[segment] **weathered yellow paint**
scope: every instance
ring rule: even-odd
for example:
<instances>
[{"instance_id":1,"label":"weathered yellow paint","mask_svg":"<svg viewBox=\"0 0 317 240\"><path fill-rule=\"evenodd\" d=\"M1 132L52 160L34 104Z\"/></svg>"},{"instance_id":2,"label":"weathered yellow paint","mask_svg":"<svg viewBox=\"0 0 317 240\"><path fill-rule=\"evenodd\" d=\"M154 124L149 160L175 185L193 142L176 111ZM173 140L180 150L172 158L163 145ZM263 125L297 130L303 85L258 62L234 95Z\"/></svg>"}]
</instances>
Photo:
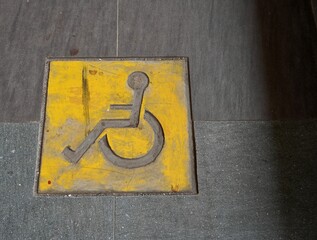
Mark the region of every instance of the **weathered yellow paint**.
<instances>
[{"instance_id":1,"label":"weathered yellow paint","mask_svg":"<svg viewBox=\"0 0 317 240\"><path fill-rule=\"evenodd\" d=\"M185 79L187 72L187 65L185 60L180 60L142 61L131 60L117 61L112 60L94 61L87 61L81 60L71 61L55 60L50 62L48 81L47 97L38 189L38 193L83 193L116 192L194 192L195 188L191 139L190 134L192 130L189 115L189 104ZM120 129L105 129L112 147L120 156L131 158L143 155L152 147L153 133L149 124L143 120L144 108L154 114L161 124L165 135L165 144L161 153L154 162L144 167L133 169L126 169L115 166L104 158L96 141L77 164L72 164L65 160L62 154L63 149L69 145L75 148L85 139L88 131L92 129L100 119L115 118L128 118L131 112L123 110L109 110L110 104L127 104L132 103L133 91L127 86L127 78L133 71L144 71L149 77L150 83L145 92L141 112L140 124L138 128ZM87 81L82 81L83 67L86 67Z\"/></svg>"}]
</instances>

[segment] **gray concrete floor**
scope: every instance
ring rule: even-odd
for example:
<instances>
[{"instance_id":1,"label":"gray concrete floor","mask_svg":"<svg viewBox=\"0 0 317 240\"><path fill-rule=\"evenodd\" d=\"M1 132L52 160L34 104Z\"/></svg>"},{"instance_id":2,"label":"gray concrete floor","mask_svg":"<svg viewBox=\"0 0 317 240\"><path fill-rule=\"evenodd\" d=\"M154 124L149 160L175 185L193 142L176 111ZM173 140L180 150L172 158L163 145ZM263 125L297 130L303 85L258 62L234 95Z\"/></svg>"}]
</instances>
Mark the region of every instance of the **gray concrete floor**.
<instances>
[{"instance_id":1,"label":"gray concrete floor","mask_svg":"<svg viewBox=\"0 0 317 240\"><path fill-rule=\"evenodd\" d=\"M0 158L2 166L0 170L0 200L1 222L0 227L1 239L316 239L317 193L316 177L317 171L317 121L291 122L195 122L195 130L199 195L183 196L89 197L34 197L33 193L37 148L38 123L12 124L0 124L1 141Z\"/></svg>"},{"instance_id":2,"label":"gray concrete floor","mask_svg":"<svg viewBox=\"0 0 317 240\"><path fill-rule=\"evenodd\" d=\"M142 0L44 1L36 0L10 1L0 0L0 164L0 239L317 239L317 186L316 182L317 128L317 117L317 34L313 10L316 14L316 0L274 0L239 0L235 1L205 0ZM42 99L41 93L45 56L91 57L136 56L188 56L190 63L191 92L196 141L199 194L195 196L84 197L78 198L36 197L32 196L37 148L38 121ZM265 122L248 120L269 120Z\"/></svg>"}]
</instances>

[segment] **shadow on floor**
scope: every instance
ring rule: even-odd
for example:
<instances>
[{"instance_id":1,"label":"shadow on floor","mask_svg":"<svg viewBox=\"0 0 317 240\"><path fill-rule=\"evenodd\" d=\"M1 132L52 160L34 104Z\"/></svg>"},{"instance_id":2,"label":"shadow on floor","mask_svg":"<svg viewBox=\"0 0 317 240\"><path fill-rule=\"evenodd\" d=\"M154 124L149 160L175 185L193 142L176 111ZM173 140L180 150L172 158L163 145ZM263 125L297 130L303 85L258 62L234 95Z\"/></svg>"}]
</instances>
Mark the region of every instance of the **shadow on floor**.
<instances>
[{"instance_id":1,"label":"shadow on floor","mask_svg":"<svg viewBox=\"0 0 317 240\"><path fill-rule=\"evenodd\" d=\"M270 0L266 1L258 1L257 8L258 21L260 26L263 62L265 67L265 73L270 111L272 119L282 120L293 119L308 119L317 118L317 34L311 7L310 1L285 1ZM303 124L297 125L292 133L288 132L284 127L274 127L272 131L273 139L272 146L276 153L276 159L279 173L278 180L280 191L280 198L281 220L284 224L286 239L317 239L317 186L316 182L317 170L317 139L308 133L317 130L310 121L304 121Z\"/></svg>"}]
</instances>

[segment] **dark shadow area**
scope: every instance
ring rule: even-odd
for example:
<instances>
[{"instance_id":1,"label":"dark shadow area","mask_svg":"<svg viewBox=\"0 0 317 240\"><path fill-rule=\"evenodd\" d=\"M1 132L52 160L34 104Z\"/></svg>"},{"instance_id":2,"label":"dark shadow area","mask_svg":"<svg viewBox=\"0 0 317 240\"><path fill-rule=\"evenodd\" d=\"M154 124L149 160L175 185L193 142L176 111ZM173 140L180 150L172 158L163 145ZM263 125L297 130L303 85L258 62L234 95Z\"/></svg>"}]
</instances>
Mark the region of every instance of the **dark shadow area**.
<instances>
[{"instance_id":1,"label":"dark shadow area","mask_svg":"<svg viewBox=\"0 0 317 240\"><path fill-rule=\"evenodd\" d=\"M264 73L267 87L269 106L272 120L293 120L317 118L317 37L315 24L310 1L292 1L269 0L257 2L257 11L263 54ZM281 216L286 239L317 239L317 183L317 149L316 129L312 121L304 121L297 124L284 122L285 127L278 124L273 129L273 139L272 146L275 152L279 175L277 177L280 190L280 203ZM293 129L292 131L287 131L290 123Z\"/></svg>"},{"instance_id":2,"label":"dark shadow area","mask_svg":"<svg viewBox=\"0 0 317 240\"><path fill-rule=\"evenodd\" d=\"M279 176L277 176L280 192L279 199L281 223L283 223L284 233L287 239L317 239L317 187L316 183L317 169L317 129L316 120L312 121L285 122L274 124L272 129L273 135L272 149L274 150L277 163Z\"/></svg>"},{"instance_id":3,"label":"dark shadow area","mask_svg":"<svg viewBox=\"0 0 317 240\"><path fill-rule=\"evenodd\" d=\"M314 18L316 26L317 28L317 0L309 0L311 1L311 5L312 11L314 15Z\"/></svg>"},{"instance_id":4,"label":"dark shadow area","mask_svg":"<svg viewBox=\"0 0 317 240\"><path fill-rule=\"evenodd\" d=\"M287 1L269 0L267 1L259 1L257 5L261 36L263 53L263 63L265 66L265 71L267 86L267 92L269 93L271 118L277 120L317 118L317 41L316 28L314 24L314 20L310 5L308 1Z\"/></svg>"}]
</instances>

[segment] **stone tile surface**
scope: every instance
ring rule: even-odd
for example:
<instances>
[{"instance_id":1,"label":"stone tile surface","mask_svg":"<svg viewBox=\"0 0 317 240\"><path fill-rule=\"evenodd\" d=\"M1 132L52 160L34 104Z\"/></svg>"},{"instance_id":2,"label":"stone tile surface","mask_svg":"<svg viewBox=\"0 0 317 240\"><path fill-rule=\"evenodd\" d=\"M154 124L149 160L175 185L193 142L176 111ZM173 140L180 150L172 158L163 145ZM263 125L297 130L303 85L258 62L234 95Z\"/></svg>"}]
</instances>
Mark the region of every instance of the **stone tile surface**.
<instances>
[{"instance_id":1,"label":"stone tile surface","mask_svg":"<svg viewBox=\"0 0 317 240\"><path fill-rule=\"evenodd\" d=\"M37 138L39 125L36 123L28 124L0 124L0 161L1 165L0 172L0 239L105 239L112 239L113 233L112 217L113 215L113 198L109 197L85 197L81 198L63 197L33 197L33 190L37 149Z\"/></svg>"},{"instance_id":2,"label":"stone tile surface","mask_svg":"<svg viewBox=\"0 0 317 240\"><path fill-rule=\"evenodd\" d=\"M317 173L317 121L283 122L216 122L195 122L198 180L199 194L186 196L141 196L129 197L123 196L114 198L104 197L33 197L33 189L38 127L38 123L22 124L0 124L0 160L1 164L0 175L0 229L1 239L113 239L176 239L316 239L317 193L316 177Z\"/></svg>"},{"instance_id":3,"label":"stone tile surface","mask_svg":"<svg viewBox=\"0 0 317 240\"><path fill-rule=\"evenodd\" d=\"M107 57L116 55L116 0L107 0L77 1L73 0L65 1L61 0L51 1L32 0L18 1L10 1L0 0L0 27L1 31L0 38L0 66L0 122L14 122L37 121L40 119L40 108L42 100L42 91L45 57Z\"/></svg>"},{"instance_id":4,"label":"stone tile surface","mask_svg":"<svg viewBox=\"0 0 317 240\"><path fill-rule=\"evenodd\" d=\"M317 117L317 83L316 79L317 69L316 57L317 53L317 31L309 1L285 1L267 0L263 1L245 0L234 1L226 0L202 0L198 2L194 0L119 0L119 35L118 48L119 56L189 56L189 61L194 120L242 120L303 119Z\"/></svg>"},{"instance_id":5,"label":"stone tile surface","mask_svg":"<svg viewBox=\"0 0 317 240\"><path fill-rule=\"evenodd\" d=\"M285 123L273 122L195 122L198 174L199 194L195 196L157 196L135 197L117 197L116 202L116 220L115 227L116 239L315 239L317 235L316 226L317 209L315 204L317 199L316 191L317 125L316 121L310 122Z\"/></svg>"}]
</instances>

